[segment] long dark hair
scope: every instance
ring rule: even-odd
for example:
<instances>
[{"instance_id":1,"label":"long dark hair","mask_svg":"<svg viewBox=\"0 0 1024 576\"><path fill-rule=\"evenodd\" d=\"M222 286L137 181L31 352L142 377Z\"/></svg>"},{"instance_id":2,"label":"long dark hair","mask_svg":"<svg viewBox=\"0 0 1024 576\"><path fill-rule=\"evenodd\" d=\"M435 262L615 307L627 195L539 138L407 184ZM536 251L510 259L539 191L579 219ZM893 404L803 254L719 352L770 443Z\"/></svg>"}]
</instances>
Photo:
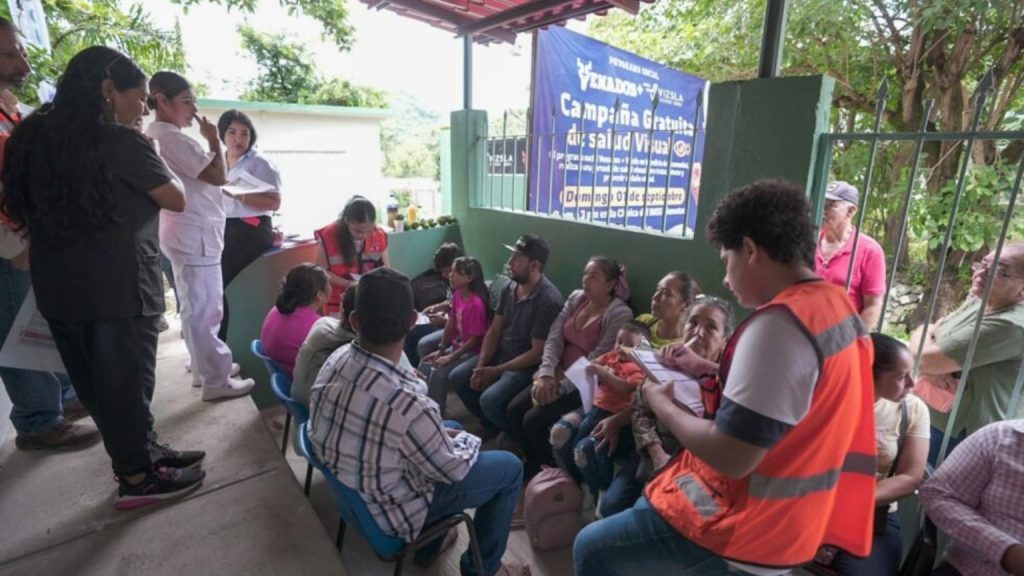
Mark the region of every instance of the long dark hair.
<instances>
[{"instance_id":1,"label":"long dark hair","mask_svg":"<svg viewBox=\"0 0 1024 576\"><path fill-rule=\"evenodd\" d=\"M282 282L281 292L277 298L276 305L279 312L286 315L294 312L297 308L310 305L315 299L318 292L328 291L328 276L324 269L312 263L300 263L291 269Z\"/></svg>"},{"instance_id":2,"label":"long dark hair","mask_svg":"<svg viewBox=\"0 0 1024 576\"><path fill-rule=\"evenodd\" d=\"M470 281L469 288L470 292L480 297L486 307L489 300L489 292L484 277L483 268L481 262L476 258L467 256L463 256L455 259L452 265L453 269L461 275L470 276Z\"/></svg>"},{"instance_id":3,"label":"long dark hair","mask_svg":"<svg viewBox=\"0 0 1024 576\"><path fill-rule=\"evenodd\" d=\"M876 381L883 372L894 370L897 364L901 352L908 349L906 345L898 340L882 333L874 332L870 334L874 348L874 355L873 372Z\"/></svg>"},{"instance_id":4,"label":"long dark hair","mask_svg":"<svg viewBox=\"0 0 1024 576\"><path fill-rule=\"evenodd\" d=\"M46 230L54 234L73 234L95 236L116 223L114 199L112 193L113 178L109 169L104 138L110 130L133 129L117 125L111 108L102 95L102 83L109 78L118 91L122 92L143 86L146 78L144 73L130 57L116 50L102 46L93 46L82 51L73 57L58 82L55 98L16 127L5 148L2 178L4 192L0 196L0 208L18 228L31 224L33 230Z\"/></svg>"},{"instance_id":5,"label":"long dark hair","mask_svg":"<svg viewBox=\"0 0 1024 576\"><path fill-rule=\"evenodd\" d=\"M339 242L344 262L351 263L356 258L355 245L353 237L346 223L346 219L357 223L376 222L376 211L373 203L361 195L355 195L350 198L338 218Z\"/></svg>"}]
</instances>

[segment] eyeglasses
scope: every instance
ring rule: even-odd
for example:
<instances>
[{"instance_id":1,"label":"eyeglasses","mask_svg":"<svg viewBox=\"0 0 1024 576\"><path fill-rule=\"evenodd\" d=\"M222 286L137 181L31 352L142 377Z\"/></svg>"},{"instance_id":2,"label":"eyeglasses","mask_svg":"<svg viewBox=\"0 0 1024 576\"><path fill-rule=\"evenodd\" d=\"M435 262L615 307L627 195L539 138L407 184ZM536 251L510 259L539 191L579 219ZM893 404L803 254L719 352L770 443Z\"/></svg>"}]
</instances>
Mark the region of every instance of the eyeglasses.
<instances>
[{"instance_id":1,"label":"eyeglasses","mask_svg":"<svg viewBox=\"0 0 1024 576\"><path fill-rule=\"evenodd\" d=\"M1000 262L1001 263L995 263L995 269L998 277L1006 279L1013 278L1021 278L1022 276L1014 274L1008 271L1006 265ZM989 262L976 262L971 265L971 269L974 274L983 273L987 274L993 268L993 263Z\"/></svg>"}]
</instances>

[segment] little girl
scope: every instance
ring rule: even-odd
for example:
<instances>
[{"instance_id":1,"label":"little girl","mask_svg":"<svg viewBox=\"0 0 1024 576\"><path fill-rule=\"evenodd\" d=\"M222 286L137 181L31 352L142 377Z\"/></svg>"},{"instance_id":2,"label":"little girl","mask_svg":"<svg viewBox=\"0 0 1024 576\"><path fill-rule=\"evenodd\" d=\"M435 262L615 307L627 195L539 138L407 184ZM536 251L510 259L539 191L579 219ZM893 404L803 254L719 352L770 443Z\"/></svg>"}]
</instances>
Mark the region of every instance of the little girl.
<instances>
[{"instance_id":1,"label":"little girl","mask_svg":"<svg viewBox=\"0 0 1024 576\"><path fill-rule=\"evenodd\" d=\"M610 481L613 471L612 458L601 458L602 462L586 462L587 456L594 454L580 449L584 441L588 439L597 424L606 418L630 406L634 393L644 380L645 374L628 353L651 335L647 326L634 320L622 326L617 335L615 347L588 365L586 369L587 374L596 377L597 385L592 409L587 412L577 427L566 419L571 418L572 414L566 415L552 429L552 441L560 465L577 479L581 479L588 484L594 496ZM562 431L564 435L557 434L556 429Z\"/></svg>"},{"instance_id":2,"label":"little girl","mask_svg":"<svg viewBox=\"0 0 1024 576\"><path fill-rule=\"evenodd\" d=\"M448 375L457 366L465 362L475 362L489 324L489 316L487 307L488 293L484 279L482 265L475 257L461 257L454 260L449 281L453 295L451 308L439 348L422 359L418 369L428 377L428 396L437 402L442 417L445 411Z\"/></svg>"}]
</instances>

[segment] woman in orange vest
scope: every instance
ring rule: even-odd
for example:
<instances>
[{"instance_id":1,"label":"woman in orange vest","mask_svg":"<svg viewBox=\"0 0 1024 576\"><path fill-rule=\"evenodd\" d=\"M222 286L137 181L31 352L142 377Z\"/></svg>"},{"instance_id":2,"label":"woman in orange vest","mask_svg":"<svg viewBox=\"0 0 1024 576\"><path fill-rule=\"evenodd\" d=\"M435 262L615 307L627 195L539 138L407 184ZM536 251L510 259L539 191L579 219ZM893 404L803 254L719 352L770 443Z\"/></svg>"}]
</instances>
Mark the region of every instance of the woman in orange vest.
<instances>
[{"instance_id":1,"label":"woman in orange vest","mask_svg":"<svg viewBox=\"0 0 1024 576\"><path fill-rule=\"evenodd\" d=\"M336 221L314 232L318 243L317 264L328 271L331 288L331 296L325 308L325 314L335 316L339 313L341 296L349 285L357 281L362 274L379 267L391 267L388 252L388 238L386 232L376 225L376 210L372 203L363 196L356 195L349 200Z\"/></svg>"},{"instance_id":2,"label":"woman in orange vest","mask_svg":"<svg viewBox=\"0 0 1024 576\"><path fill-rule=\"evenodd\" d=\"M757 308L729 340L721 363L722 401L713 420L701 419L674 404L671 385L649 387L647 398L658 419L688 449L672 459L648 485L635 507L588 526L577 536L573 551L577 576L654 573L782 575L812 560L821 544L832 545L860 557L870 552L875 490L875 442L873 409L872 346L864 326L843 289L816 278L813 269L814 239L809 206L802 188L779 181L761 181L729 193L716 208L706 230L709 242L720 247L726 283L741 305ZM714 371L716 366L681 343L665 348L665 357L680 370L699 375Z\"/></svg>"}]
</instances>

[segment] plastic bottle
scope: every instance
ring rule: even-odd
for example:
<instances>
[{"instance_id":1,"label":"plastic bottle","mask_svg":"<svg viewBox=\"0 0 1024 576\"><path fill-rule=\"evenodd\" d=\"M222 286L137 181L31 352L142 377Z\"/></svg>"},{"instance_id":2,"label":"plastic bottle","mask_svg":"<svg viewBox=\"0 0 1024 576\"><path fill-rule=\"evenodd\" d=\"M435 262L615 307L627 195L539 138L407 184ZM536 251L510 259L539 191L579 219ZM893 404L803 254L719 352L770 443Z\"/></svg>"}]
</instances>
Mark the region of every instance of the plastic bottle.
<instances>
[{"instance_id":1,"label":"plastic bottle","mask_svg":"<svg viewBox=\"0 0 1024 576\"><path fill-rule=\"evenodd\" d=\"M414 204L409 204L407 211L407 218L406 218L409 223L418 221L418 207Z\"/></svg>"}]
</instances>

